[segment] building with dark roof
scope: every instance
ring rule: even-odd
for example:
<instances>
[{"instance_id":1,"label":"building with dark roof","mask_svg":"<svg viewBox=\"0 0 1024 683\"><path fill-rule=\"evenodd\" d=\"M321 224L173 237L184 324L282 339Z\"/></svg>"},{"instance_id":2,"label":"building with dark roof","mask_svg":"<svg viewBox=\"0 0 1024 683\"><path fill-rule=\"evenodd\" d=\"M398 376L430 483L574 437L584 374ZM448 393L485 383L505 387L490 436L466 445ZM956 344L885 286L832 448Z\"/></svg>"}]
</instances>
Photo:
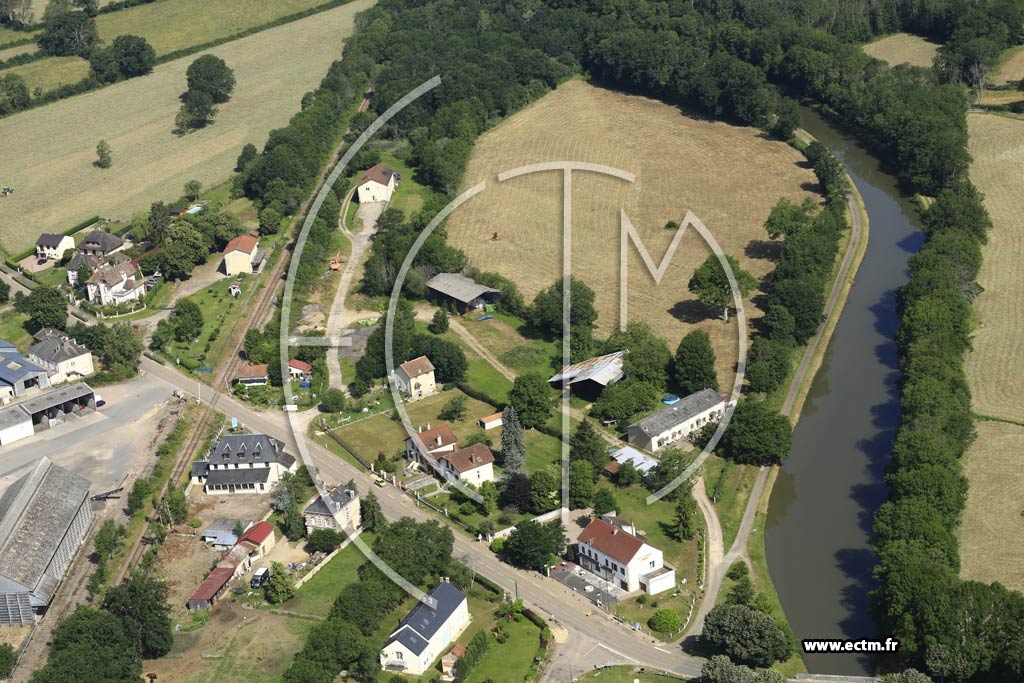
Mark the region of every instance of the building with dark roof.
<instances>
[{"instance_id":1,"label":"building with dark roof","mask_svg":"<svg viewBox=\"0 0 1024 683\"><path fill-rule=\"evenodd\" d=\"M565 366L548 380L549 383L570 387L574 392L590 397L595 397L607 386L618 381L624 376L623 365L624 351L619 351L593 358L577 363Z\"/></svg>"},{"instance_id":2,"label":"building with dark roof","mask_svg":"<svg viewBox=\"0 0 1024 683\"><path fill-rule=\"evenodd\" d=\"M316 496L303 510L304 520L308 534L317 529L330 529L341 532L348 532L357 530L361 524L359 493L341 486L335 486Z\"/></svg>"},{"instance_id":3,"label":"building with dark roof","mask_svg":"<svg viewBox=\"0 0 1024 683\"><path fill-rule=\"evenodd\" d=\"M44 367L36 364L20 353L12 352L8 342L0 356L0 400L6 401L12 398L18 398L24 396L31 389L43 389L50 386L49 375Z\"/></svg>"},{"instance_id":4,"label":"building with dark roof","mask_svg":"<svg viewBox=\"0 0 1024 683\"><path fill-rule=\"evenodd\" d=\"M44 456L36 465L34 469L14 482L0 497L0 624L17 624L32 623L35 613L40 612L48 605L72 560L88 534L93 517L89 501L89 482L76 474L57 466Z\"/></svg>"},{"instance_id":5,"label":"building with dark roof","mask_svg":"<svg viewBox=\"0 0 1024 683\"><path fill-rule=\"evenodd\" d=\"M501 291L496 289L479 284L469 278L457 273L441 273L436 275L426 283L427 289L431 299L440 304L450 304L455 306L460 313L481 308L487 305L496 303L501 297Z\"/></svg>"},{"instance_id":6,"label":"building with dark roof","mask_svg":"<svg viewBox=\"0 0 1024 683\"><path fill-rule=\"evenodd\" d=\"M705 389L689 395L670 406L649 415L628 426L627 433L629 442L649 451L654 452L690 436L711 422L716 422L722 418L727 408L727 399L713 389Z\"/></svg>"},{"instance_id":7,"label":"building with dark roof","mask_svg":"<svg viewBox=\"0 0 1024 683\"><path fill-rule=\"evenodd\" d=\"M47 370L50 384L58 384L71 380L78 380L94 373L94 366L91 351L65 334L55 330L51 331L29 348L29 359Z\"/></svg>"},{"instance_id":8,"label":"building with dark roof","mask_svg":"<svg viewBox=\"0 0 1024 683\"><path fill-rule=\"evenodd\" d=\"M650 594L656 594L675 587L675 574L673 569L664 564L662 551L648 544L645 539L636 535L631 525L623 524L613 517L594 518L579 535L575 548L579 566L628 592L633 592L642 588Z\"/></svg>"},{"instance_id":9,"label":"building with dark roof","mask_svg":"<svg viewBox=\"0 0 1024 683\"><path fill-rule=\"evenodd\" d=\"M381 668L388 671L398 671L411 675L420 675L427 671L435 661L447 651L449 646L469 624L470 619L467 600L464 593L449 583L443 582L426 594L429 600L419 602L400 623L396 630L392 633L379 656Z\"/></svg>"},{"instance_id":10,"label":"building with dark roof","mask_svg":"<svg viewBox=\"0 0 1024 683\"><path fill-rule=\"evenodd\" d=\"M204 492L209 494L228 493L265 493L271 490L285 472L294 472L297 468L296 458L284 451L284 443L263 434L236 434L225 436L211 448L207 459L193 462L192 469L192 485L203 485Z\"/></svg>"},{"instance_id":11,"label":"building with dark roof","mask_svg":"<svg viewBox=\"0 0 1024 683\"><path fill-rule=\"evenodd\" d=\"M87 236L80 246L80 251L83 255L106 257L125 248L125 243L121 238L102 230L95 230Z\"/></svg>"},{"instance_id":12,"label":"building with dark roof","mask_svg":"<svg viewBox=\"0 0 1024 683\"><path fill-rule=\"evenodd\" d=\"M70 235L62 235L58 234L42 233L36 243L36 255L38 259L60 261L67 250L73 250L75 245L74 240Z\"/></svg>"}]
</instances>

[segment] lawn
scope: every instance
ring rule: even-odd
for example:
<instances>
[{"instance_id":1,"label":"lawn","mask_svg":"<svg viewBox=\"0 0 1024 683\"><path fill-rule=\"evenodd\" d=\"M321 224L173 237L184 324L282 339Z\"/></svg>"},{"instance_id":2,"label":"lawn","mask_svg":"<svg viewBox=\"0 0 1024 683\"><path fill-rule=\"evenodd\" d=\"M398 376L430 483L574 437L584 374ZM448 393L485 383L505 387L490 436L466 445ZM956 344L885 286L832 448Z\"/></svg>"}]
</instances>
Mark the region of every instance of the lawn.
<instances>
[{"instance_id":1,"label":"lawn","mask_svg":"<svg viewBox=\"0 0 1024 683\"><path fill-rule=\"evenodd\" d=\"M510 635L505 644L493 639L487 652L466 679L466 683L483 683L487 681L523 681L539 651L539 628L526 618L519 620L509 620L498 622L504 631ZM466 632L469 638L480 628L473 622Z\"/></svg>"},{"instance_id":2,"label":"lawn","mask_svg":"<svg viewBox=\"0 0 1024 683\"><path fill-rule=\"evenodd\" d=\"M389 208L399 209L410 218L424 206L424 198L429 191L429 189L414 179L414 170L396 155L392 150L382 152L381 164L399 173L401 177L398 185L389 203ZM354 201L352 205L358 205Z\"/></svg>"},{"instance_id":3,"label":"lawn","mask_svg":"<svg viewBox=\"0 0 1024 683\"><path fill-rule=\"evenodd\" d=\"M29 316L26 314L16 312L12 307L0 314L0 339L8 341L15 345L22 351L26 351L33 341L32 337L25 328L25 324L28 320Z\"/></svg>"},{"instance_id":4,"label":"lawn","mask_svg":"<svg viewBox=\"0 0 1024 683\"><path fill-rule=\"evenodd\" d=\"M248 142L262 147L270 130L285 125L298 109L302 95L317 86L331 62L340 55L344 38L353 31L354 14L372 5L374 0L356 0L344 6L210 49L234 70L237 83L232 99L221 106L214 124L184 136L172 135L180 95L185 86L185 72L193 56L158 65L153 73L0 120L0 136L5 142L4 184L16 187L17 195L4 201L5 220L0 228L0 240L10 253L32 245L40 232L60 232L90 215L125 218L180 190L186 181L197 178L205 187L215 187L231 176L240 150ZM103 170L93 167L96 142L102 138L112 146L113 168ZM178 4L165 1L144 7Z\"/></svg>"},{"instance_id":5,"label":"lawn","mask_svg":"<svg viewBox=\"0 0 1024 683\"><path fill-rule=\"evenodd\" d=\"M504 404L508 399L508 393L512 387L512 383L492 366L489 362L483 359L468 349L464 349L468 360L468 367L466 375L466 383L473 388L482 392L487 396L500 404Z\"/></svg>"},{"instance_id":6,"label":"lawn","mask_svg":"<svg viewBox=\"0 0 1024 683\"><path fill-rule=\"evenodd\" d=\"M248 29L271 22L278 18L322 5L327 0L276 0L272 3L261 0L175 0L171 2L156 2L98 16L96 23L101 40L108 44L118 35L130 34L144 37L154 48L158 56L237 34Z\"/></svg>"},{"instance_id":7,"label":"lawn","mask_svg":"<svg viewBox=\"0 0 1024 683\"><path fill-rule=\"evenodd\" d=\"M435 427L446 421L439 419L439 413L448 402L459 396L464 396L466 400L466 418L460 421L447 421L459 442L464 441L472 434L481 431L476 421L482 417L493 414L496 410L491 405L467 396L457 389L440 392L432 396L404 405L408 414L413 427L426 429L428 426ZM495 430L495 439L498 436Z\"/></svg>"},{"instance_id":8,"label":"lawn","mask_svg":"<svg viewBox=\"0 0 1024 683\"><path fill-rule=\"evenodd\" d=\"M389 457L399 450L404 449L404 441L407 436L405 429L401 424L383 415L377 415L335 430L336 434L369 461L376 460L378 453L383 453Z\"/></svg>"},{"instance_id":9,"label":"lawn","mask_svg":"<svg viewBox=\"0 0 1024 683\"><path fill-rule=\"evenodd\" d=\"M715 507L722 527L724 548L727 553L735 538L747 504L750 492L758 473L758 467L732 464L712 454L705 462L704 467L705 488Z\"/></svg>"},{"instance_id":10,"label":"lawn","mask_svg":"<svg viewBox=\"0 0 1024 683\"><path fill-rule=\"evenodd\" d=\"M76 83L86 77L89 72L89 62L79 57L70 56L66 57L52 57L0 70L0 76L10 73L22 76L30 93L34 93L38 87L43 91L48 91L60 86Z\"/></svg>"},{"instance_id":11,"label":"lawn","mask_svg":"<svg viewBox=\"0 0 1024 683\"><path fill-rule=\"evenodd\" d=\"M282 608L303 614L311 614L327 617L335 599L343 587L357 580L356 570L367 560L355 544L351 543L334 557L310 579L296 590L294 598L282 604ZM372 534L362 533L359 538L365 543L372 546L374 539Z\"/></svg>"},{"instance_id":12,"label":"lawn","mask_svg":"<svg viewBox=\"0 0 1024 683\"><path fill-rule=\"evenodd\" d=\"M548 378L561 364L561 340L546 340L524 322L512 316L498 313L493 319L481 321L470 315L460 319L461 324L486 348L505 365L519 374L536 372Z\"/></svg>"},{"instance_id":13,"label":"lawn","mask_svg":"<svg viewBox=\"0 0 1024 683\"><path fill-rule=\"evenodd\" d=\"M234 297L227 291L235 278L225 278L189 297L199 305L203 315L203 330L195 342L190 341L182 342L171 341L166 350L174 356L181 359L181 363L192 369L197 366L216 367L231 337L229 332L241 314L245 301L244 296ZM256 281L250 277L242 280L251 287Z\"/></svg>"},{"instance_id":14,"label":"lawn","mask_svg":"<svg viewBox=\"0 0 1024 683\"><path fill-rule=\"evenodd\" d=\"M891 65L907 64L931 69L933 60L942 45L914 35L905 33L897 33L872 42L863 47L864 52Z\"/></svg>"}]
</instances>

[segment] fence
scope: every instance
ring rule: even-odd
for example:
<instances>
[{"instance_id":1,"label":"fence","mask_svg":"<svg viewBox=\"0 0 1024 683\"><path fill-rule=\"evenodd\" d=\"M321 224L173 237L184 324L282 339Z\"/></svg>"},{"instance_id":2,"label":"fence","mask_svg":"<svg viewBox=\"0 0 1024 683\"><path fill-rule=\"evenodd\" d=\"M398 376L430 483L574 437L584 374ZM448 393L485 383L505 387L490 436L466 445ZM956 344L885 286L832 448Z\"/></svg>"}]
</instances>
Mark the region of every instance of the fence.
<instances>
[{"instance_id":1,"label":"fence","mask_svg":"<svg viewBox=\"0 0 1024 683\"><path fill-rule=\"evenodd\" d=\"M533 518L529 520L541 524L557 519L560 519L563 514L568 512L568 509L561 507ZM514 525L490 534L489 541L499 538L507 538L517 528Z\"/></svg>"},{"instance_id":2,"label":"fence","mask_svg":"<svg viewBox=\"0 0 1024 683\"><path fill-rule=\"evenodd\" d=\"M353 540L361 534L362 529L356 531L345 539L337 548L322 558L322 560L294 583L294 588L297 589L314 576L332 559L340 552L348 546Z\"/></svg>"}]
</instances>

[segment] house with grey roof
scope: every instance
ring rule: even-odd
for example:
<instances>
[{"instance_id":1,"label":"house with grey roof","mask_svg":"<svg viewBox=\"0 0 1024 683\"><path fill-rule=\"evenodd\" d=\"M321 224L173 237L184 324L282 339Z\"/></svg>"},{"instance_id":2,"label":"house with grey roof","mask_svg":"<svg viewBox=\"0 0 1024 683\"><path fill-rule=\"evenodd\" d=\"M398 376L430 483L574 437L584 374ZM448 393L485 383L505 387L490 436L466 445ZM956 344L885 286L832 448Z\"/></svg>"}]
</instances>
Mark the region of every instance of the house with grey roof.
<instances>
[{"instance_id":1,"label":"house with grey roof","mask_svg":"<svg viewBox=\"0 0 1024 683\"><path fill-rule=\"evenodd\" d=\"M29 473L16 480L0 497L0 624L27 624L33 622L35 614L43 611L50 602L68 567L88 534L93 518L89 497L89 482L78 475L55 465L44 456Z\"/></svg>"},{"instance_id":2,"label":"house with grey roof","mask_svg":"<svg viewBox=\"0 0 1024 683\"><path fill-rule=\"evenodd\" d=\"M628 442L649 451L655 452L695 433L711 422L716 422L722 418L727 408L727 398L713 389L704 389L687 396L674 404L643 418L627 427Z\"/></svg>"},{"instance_id":3,"label":"house with grey roof","mask_svg":"<svg viewBox=\"0 0 1024 683\"><path fill-rule=\"evenodd\" d=\"M30 360L23 355L11 350L9 342L4 344L4 350L0 352L0 401L6 402L12 398L19 398L26 395L29 390L46 388L50 386L49 377L46 369Z\"/></svg>"},{"instance_id":4,"label":"house with grey roof","mask_svg":"<svg viewBox=\"0 0 1024 683\"><path fill-rule=\"evenodd\" d=\"M427 594L428 600L418 602L390 636L379 656L381 669L393 671L411 675L420 675L429 670L433 663L446 652L448 648L469 624L470 617L466 595L450 583L442 582Z\"/></svg>"},{"instance_id":5,"label":"house with grey roof","mask_svg":"<svg viewBox=\"0 0 1024 683\"><path fill-rule=\"evenodd\" d=\"M453 306L462 314L470 310L480 309L487 305L497 303L501 297L501 291L493 288L482 285L459 273L440 273L431 278L426 284L429 297L440 305L448 304Z\"/></svg>"},{"instance_id":6,"label":"house with grey roof","mask_svg":"<svg viewBox=\"0 0 1024 683\"><path fill-rule=\"evenodd\" d=\"M329 529L337 531L354 531L358 529L361 523L360 508L360 500L357 492L341 486L334 486L314 498L303 510L304 519L308 535L318 529Z\"/></svg>"},{"instance_id":7,"label":"house with grey roof","mask_svg":"<svg viewBox=\"0 0 1024 683\"><path fill-rule=\"evenodd\" d=\"M95 230L89 234L81 244L79 249L82 254L89 256L97 256L105 258L125 248L125 243L121 238L102 230Z\"/></svg>"},{"instance_id":8,"label":"house with grey roof","mask_svg":"<svg viewBox=\"0 0 1024 683\"><path fill-rule=\"evenodd\" d=\"M46 233L42 233L37 240L36 245L36 255L39 260L51 260L58 261L62 259L65 252L69 250L73 250L75 245L74 240L70 235L66 235Z\"/></svg>"},{"instance_id":9,"label":"house with grey roof","mask_svg":"<svg viewBox=\"0 0 1024 683\"><path fill-rule=\"evenodd\" d=\"M95 393L87 384L80 382L49 390L0 408L0 447L30 436L36 432L59 426L67 421L69 416L81 416L95 410Z\"/></svg>"},{"instance_id":10,"label":"house with grey roof","mask_svg":"<svg viewBox=\"0 0 1024 683\"><path fill-rule=\"evenodd\" d=\"M206 494L252 493L268 493L286 472L294 473L297 469L297 462L294 456L284 452L284 443L263 434L232 434L224 437L212 447L206 459L193 462L191 485L202 485Z\"/></svg>"},{"instance_id":11,"label":"house with grey roof","mask_svg":"<svg viewBox=\"0 0 1024 683\"><path fill-rule=\"evenodd\" d=\"M43 337L29 348L28 356L30 360L46 370L51 385L81 379L94 373L93 355L87 348L65 334L55 330L50 330L51 333Z\"/></svg>"}]
</instances>

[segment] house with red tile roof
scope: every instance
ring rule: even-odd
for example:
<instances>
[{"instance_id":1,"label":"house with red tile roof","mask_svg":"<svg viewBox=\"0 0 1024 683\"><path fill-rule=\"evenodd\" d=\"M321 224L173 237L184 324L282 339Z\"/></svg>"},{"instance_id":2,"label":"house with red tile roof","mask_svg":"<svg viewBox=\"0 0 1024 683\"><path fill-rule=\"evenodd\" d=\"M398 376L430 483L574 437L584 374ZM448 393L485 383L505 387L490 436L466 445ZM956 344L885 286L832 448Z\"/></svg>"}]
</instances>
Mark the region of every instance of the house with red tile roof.
<instances>
[{"instance_id":1,"label":"house with red tile roof","mask_svg":"<svg viewBox=\"0 0 1024 683\"><path fill-rule=\"evenodd\" d=\"M308 380L312 377L313 369L310 364L298 359L290 359L288 363L289 378L294 381L299 381Z\"/></svg>"},{"instance_id":2,"label":"house with red tile roof","mask_svg":"<svg viewBox=\"0 0 1024 683\"><path fill-rule=\"evenodd\" d=\"M239 543L247 542L252 544L257 552L257 556L252 558L254 561L262 557L266 557L276 544L276 539L274 527L270 522L263 521L256 524L249 528L239 539Z\"/></svg>"},{"instance_id":3,"label":"house with red tile roof","mask_svg":"<svg viewBox=\"0 0 1024 683\"><path fill-rule=\"evenodd\" d=\"M493 464L495 459L490 449L484 444L476 444L439 456L438 462L443 471L439 473L442 477L457 480L467 484L478 486L486 481L494 482Z\"/></svg>"},{"instance_id":4,"label":"house with red tile roof","mask_svg":"<svg viewBox=\"0 0 1024 683\"><path fill-rule=\"evenodd\" d=\"M238 236L228 242L223 252L224 257L224 268L226 275L231 276L242 274L252 274L257 272L263 259L263 252L259 250L259 238L253 235L246 234Z\"/></svg>"},{"instance_id":5,"label":"house with red tile roof","mask_svg":"<svg viewBox=\"0 0 1024 683\"><path fill-rule=\"evenodd\" d=\"M664 563L662 551L648 544L644 538L637 535L631 526L620 523L615 519L606 516L592 520L580 534L575 545L578 564L588 571L628 592L642 590L653 595L675 588L675 570Z\"/></svg>"}]
</instances>

